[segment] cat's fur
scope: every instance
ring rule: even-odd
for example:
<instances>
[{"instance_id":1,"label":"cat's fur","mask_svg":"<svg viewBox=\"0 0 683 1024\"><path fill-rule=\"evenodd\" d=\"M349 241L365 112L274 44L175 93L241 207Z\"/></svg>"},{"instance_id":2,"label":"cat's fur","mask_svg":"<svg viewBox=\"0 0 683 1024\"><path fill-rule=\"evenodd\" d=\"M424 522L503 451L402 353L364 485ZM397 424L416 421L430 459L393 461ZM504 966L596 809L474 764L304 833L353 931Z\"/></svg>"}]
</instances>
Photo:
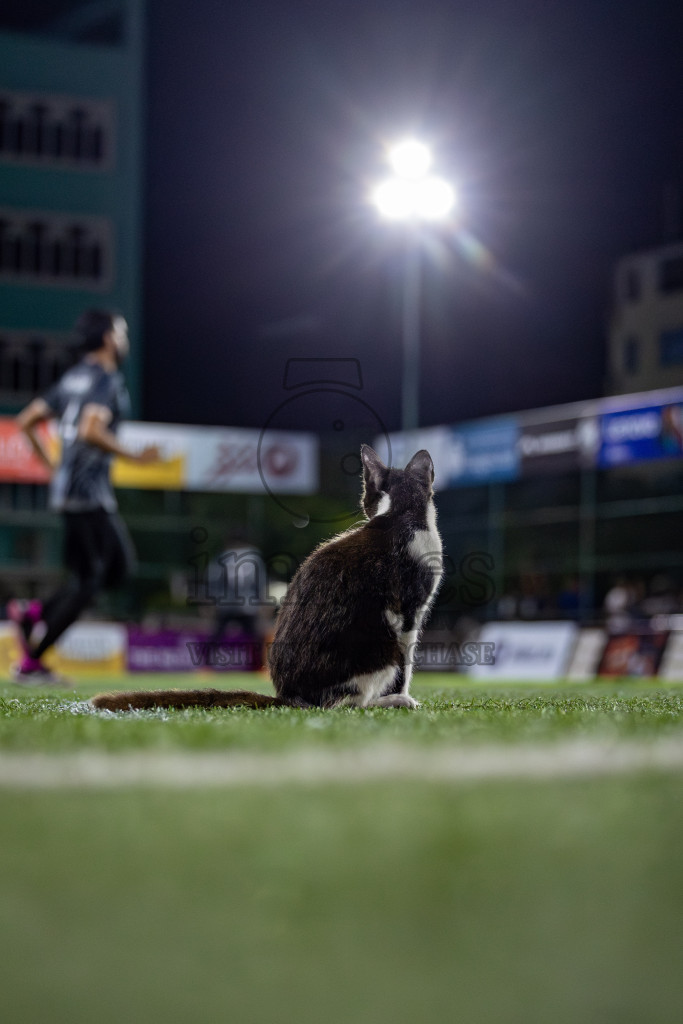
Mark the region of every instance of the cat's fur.
<instances>
[{"instance_id":1,"label":"cat's fur","mask_svg":"<svg viewBox=\"0 0 683 1024\"><path fill-rule=\"evenodd\" d=\"M277 697L270 697L246 691L177 690L103 694L92 699L93 706L113 710L156 707L287 706L330 708L339 705L415 708L417 702L409 695L414 649L442 577L442 547L433 500L433 464L428 451L420 450L403 470L387 468L369 445L361 446L364 484L362 506L367 520L322 544L306 559L292 579L277 620L269 665Z\"/></svg>"}]
</instances>

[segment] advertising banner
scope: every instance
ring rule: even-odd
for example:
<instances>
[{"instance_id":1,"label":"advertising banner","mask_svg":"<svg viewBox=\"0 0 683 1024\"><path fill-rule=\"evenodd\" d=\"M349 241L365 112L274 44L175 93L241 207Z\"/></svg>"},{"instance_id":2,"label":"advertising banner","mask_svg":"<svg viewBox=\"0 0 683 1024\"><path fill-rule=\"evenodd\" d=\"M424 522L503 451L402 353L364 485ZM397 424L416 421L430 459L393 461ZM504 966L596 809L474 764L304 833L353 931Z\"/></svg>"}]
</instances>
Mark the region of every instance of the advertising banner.
<instances>
[{"instance_id":1,"label":"advertising banner","mask_svg":"<svg viewBox=\"0 0 683 1024\"><path fill-rule=\"evenodd\" d=\"M317 491L319 483L319 443L317 437L311 433L233 428L211 428L165 424L124 422L117 433L122 443L134 453L154 444L160 451L160 461L142 465L126 459L115 458L112 463L113 486L152 489L218 491L246 493L311 494ZM50 475L33 452L28 441L17 429L13 419L0 417L0 482L46 483ZM57 457L59 445L54 423L42 427L49 451Z\"/></svg>"},{"instance_id":2,"label":"advertising banner","mask_svg":"<svg viewBox=\"0 0 683 1024\"><path fill-rule=\"evenodd\" d=\"M599 452L599 466L606 468L648 460L683 456L683 403L661 404L605 413L601 418L601 440Z\"/></svg>"},{"instance_id":3,"label":"advertising banner","mask_svg":"<svg viewBox=\"0 0 683 1024\"><path fill-rule=\"evenodd\" d=\"M470 676L481 679L528 681L552 680L565 675L577 640L578 628L574 622L506 622L502 623L488 623L484 625L479 636L479 642L493 644L494 664L475 664L469 671Z\"/></svg>"},{"instance_id":4,"label":"advertising banner","mask_svg":"<svg viewBox=\"0 0 683 1024\"><path fill-rule=\"evenodd\" d=\"M187 488L193 490L259 493L265 489L273 493L292 494L312 494L318 489L318 440L313 434L271 431L262 432L255 430L233 428L229 429L206 429L192 436L187 467Z\"/></svg>"},{"instance_id":5,"label":"advertising banner","mask_svg":"<svg viewBox=\"0 0 683 1024\"><path fill-rule=\"evenodd\" d=\"M108 674L119 674L125 671L127 639L126 627L116 623L96 622L84 622L72 625L45 656L45 663L53 670L67 677L81 673ZM21 650L15 625L3 621L0 625L0 671L5 677L9 677L10 667L21 658Z\"/></svg>"},{"instance_id":6,"label":"advertising banner","mask_svg":"<svg viewBox=\"0 0 683 1024\"><path fill-rule=\"evenodd\" d=\"M594 466L600 439L599 425L596 417L585 417L525 425L520 428L519 443L520 464L522 475L553 474L573 471Z\"/></svg>"},{"instance_id":7,"label":"advertising banner","mask_svg":"<svg viewBox=\"0 0 683 1024\"><path fill-rule=\"evenodd\" d=\"M200 670L237 671L250 671L262 668L262 642L252 637L237 635L227 638L218 643L211 643L207 634L198 631L169 629L149 631L134 627L128 627L128 644L127 667L130 672L190 672Z\"/></svg>"},{"instance_id":8,"label":"advertising banner","mask_svg":"<svg viewBox=\"0 0 683 1024\"><path fill-rule=\"evenodd\" d=\"M683 681L683 631L676 630L670 633L662 661L661 661L659 673L660 677L672 681Z\"/></svg>"},{"instance_id":9,"label":"advertising banner","mask_svg":"<svg viewBox=\"0 0 683 1024\"><path fill-rule=\"evenodd\" d=\"M598 676L627 676L644 677L656 675L660 664L668 636L668 632L644 632L613 636L609 638L600 662L598 670Z\"/></svg>"},{"instance_id":10,"label":"advertising banner","mask_svg":"<svg viewBox=\"0 0 683 1024\"><path fill-rule=\"evenodd\" d=\"M505 418L469 424L451 430L447 449L444 453L444 472L449 486L461 486L516 479L519 475L518 422L513 416Z\"/></svg>"},{"instance_id":11,"label":"advertising banner","mask_svg":"<svg viewBox=\"0 0 683 1024\"><path fill-rule=\"evenodd\" d=\"M50 473L34 452L27 438L17 429L14 419L1 417L0 422L0 481L5 482L34 483L47 483ZM58 442L54 431L46 424L39 429L48 452L52 455L58 451Z\"/></svg>"},{"instance_id":12,"label":"advertising banner","mask_svg":"<svg viewBox=\"0 0 683 1024\"><path fill-rule=\"evenodd\" d=\"M193 428L161 424L152 424L132 422L123 422L118 431L118 436L122 444L128 449L136 453L148 446L155 445L159 448L161 457L159 462L142 465L126 459L115 458L112 462L112 481L115 487L132 487L148 489L182 489L187 475L188 447L188 439Z\"/></svg>"},{"instance_id":13,"label":"advertising banner","mask_svg":"<svg viewBox=\"0 0 683 1024\"><path fill-rule=\"evenodd\" d=\"M160 447L162 459L159 463L141 466L126 460L114 460L113 481L117 486L146 487L239 493L261 493L265 490L275 493L296 494L314 493L318 487L318 442L315 435L304 433L261 431L251 429L184 427L162 424L125 423L119 433L124 444L136 451L154 443Z\"/></svg>"},{"instance_id":14,"label":"advertising banner","mask_svg":"<svg viewBox=\"0 0 683 1024\"><path fill-rule=\"evenodd\" d=\"M580 632L566 675L569 680L576 681L589 681L595 678L598 666L607 642L607 634L605 630L600 628L583 628Z\"/></svg>"},{"instance_id":15,"label":"advertising banner","mask_svg":"<svg viewBox=\"0 0 683 1024\"><path fill-rule=\"evenodd\" d=\"M385 462L390 457L392 465L402 468L414 453L423 448L428 450L434 463L435 475L434 485L436 490L454 486L480 484L498 480L514 479L519 475L518 432L517 421L512 416L453 427L436 427L389 435L391 449L389 453L386 437L376 437L373 447Z\"/></svg>"},{"instance_id":16,"label":"advertising banner","mask_svg":"<svg viewBox=\"0 0 683 1024\"><path fill-rule=\"evenodd\" d=\"M125 671L127 636L126 627L117 623L97 622L81 622L70 626L56 644L55 648L46 655L46 661L52 669L67 676L79 672L117 674Z\"/></svg>"},{"instance_id":17,"label":"advertising banner","mask_svg":"<svg viewBox=\"0 0 683 1024\"><path fill-rule=\"evenodd\" d=\"M9 679L11 667L21 658L21 649L16 628L11 622L4 621L0 621L0 673L3 679Z\"/></svg>"}]
</instances>

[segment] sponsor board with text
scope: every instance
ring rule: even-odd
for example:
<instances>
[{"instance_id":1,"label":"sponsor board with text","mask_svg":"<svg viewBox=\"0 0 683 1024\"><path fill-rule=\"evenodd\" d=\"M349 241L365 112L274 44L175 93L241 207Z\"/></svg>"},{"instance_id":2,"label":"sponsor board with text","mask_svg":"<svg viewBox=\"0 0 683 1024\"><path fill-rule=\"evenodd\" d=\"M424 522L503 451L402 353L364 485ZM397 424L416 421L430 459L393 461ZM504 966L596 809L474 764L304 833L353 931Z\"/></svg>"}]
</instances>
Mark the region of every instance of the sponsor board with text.
<instances>
[{"instance_id":1,"label":"sponsor board with text","mask_svg":"<svg viewBox=\"0 0 683 1024\"><path fill-rule=\"evenodd\" d=\"M578 635L578 626L572 622L543 622L539 623L507 622L497 623L493 622L484 625L479 635L479 643L494 644L495 660L493 664L476 664L468 672L474 678L524 681L537 681L557 679L566 674Z\"/></svg>"},{"instance_id":2,"label":"sponsor board with text","mask_svg":"<svg viewBox=\"0 0 683 1024\"><path fill-rule=\"evenodd\" d=\"M303 432L274 431L234 428L212 428L132 421L123 423L118 433L121 443L134 454L149 446L159 447L159 461L142 464L129 459L114 458L112 462L112 481L115 487L248 493L312 494L317 491L319 483L319 442L314 434ZM0 482L47 483L50 473L33 452L28 441L10 417L0 417ZM41 427L50 454L56 459L60 453L55 423Z\"/></svg>"}]
</instances>

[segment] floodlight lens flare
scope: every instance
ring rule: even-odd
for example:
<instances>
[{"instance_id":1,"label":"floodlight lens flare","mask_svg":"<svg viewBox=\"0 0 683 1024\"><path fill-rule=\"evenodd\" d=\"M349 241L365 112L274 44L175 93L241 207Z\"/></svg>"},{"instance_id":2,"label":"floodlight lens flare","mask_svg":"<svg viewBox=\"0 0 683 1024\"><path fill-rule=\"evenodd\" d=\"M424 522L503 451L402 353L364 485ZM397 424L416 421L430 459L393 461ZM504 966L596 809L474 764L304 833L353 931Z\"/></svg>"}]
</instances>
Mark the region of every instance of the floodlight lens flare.
<instances>
[{"instance_id":1,"label":"floodlight lens flare","mask_svg":"<svg viewBox=\"0 0 683 1024\"><path fill-rule=\"evenodd\" d=\"M451 184L440 178L428 178L421 182L415 198L416 208L416 213L421 219L436 220L442 219L450 213L455 204L455 194Z\"/></svg>"},{"instance_id":2,"label":"floodlight lens flare","mask_svg":"<svg viewBox=\"0 0 683 1024\"><path fill-rule=\"evenodd\" d=\"M388 156L391 167L398 176L408 179L415 179L423 177L431 165L431 154L428 148L422 143L414 139L406 139L391 147Z\"/></svg>"},{"instance_id":3,"label":"floodlight lens flare","mask_svg":"<svg viewBox=\"0 0 683 1024\"><path fill-rule=\"evenodd\" d=\"M372 195L372 201L382 216L391 220L440 220L448 216L456 202L455 192L448 182L440 178L431 177L418 181L406 180L399 177L388 179L376 187Z\"/></svg>"},{"instance_id":4,"label":"floodlight lens flare","mask_svg":"<svg viewBox=\"0 0 683 1024\"><path fill-rule=\"evenodd\" d=\"M375 189L372 199L380 214L388 219L395 220L407 219L413 215L414 209L414 202L413 189L410 183L398 178L386 180Z\"/></svg>"}]
</instances>

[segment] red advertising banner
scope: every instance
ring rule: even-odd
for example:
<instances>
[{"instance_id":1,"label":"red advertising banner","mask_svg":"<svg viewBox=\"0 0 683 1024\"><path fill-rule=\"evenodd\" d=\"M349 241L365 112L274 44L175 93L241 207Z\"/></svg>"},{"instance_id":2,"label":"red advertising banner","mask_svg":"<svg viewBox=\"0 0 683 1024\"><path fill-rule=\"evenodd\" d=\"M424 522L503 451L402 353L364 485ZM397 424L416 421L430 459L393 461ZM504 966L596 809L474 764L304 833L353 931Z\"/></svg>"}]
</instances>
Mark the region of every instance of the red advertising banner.
<instances>
[{"instance_id":1,"label":"red advertising banner","mask_svg":"<svg viewBox=\"0 0 683 1024\"><path fill-rule=\"evenodd\" d=\"M616 635L609 638L598 668L598 676L629 676L648 677L657 675L669 632L663 631Z\"/></svg>"},{"instance_id":2,"label":"red advertising banner","mask_svg":"<svg viewBox=\"0 0 683 1024\"><path fill-rule=\"evenodd\" d=\"M27 439L17 428L14 419L0 417L0 481L5 482L34 483L45 483L50 479L48 470L36 455ZM49 451L56 443L56 439L48 427L44 426L41 431Z\"/></svg>"}]
</instances>

